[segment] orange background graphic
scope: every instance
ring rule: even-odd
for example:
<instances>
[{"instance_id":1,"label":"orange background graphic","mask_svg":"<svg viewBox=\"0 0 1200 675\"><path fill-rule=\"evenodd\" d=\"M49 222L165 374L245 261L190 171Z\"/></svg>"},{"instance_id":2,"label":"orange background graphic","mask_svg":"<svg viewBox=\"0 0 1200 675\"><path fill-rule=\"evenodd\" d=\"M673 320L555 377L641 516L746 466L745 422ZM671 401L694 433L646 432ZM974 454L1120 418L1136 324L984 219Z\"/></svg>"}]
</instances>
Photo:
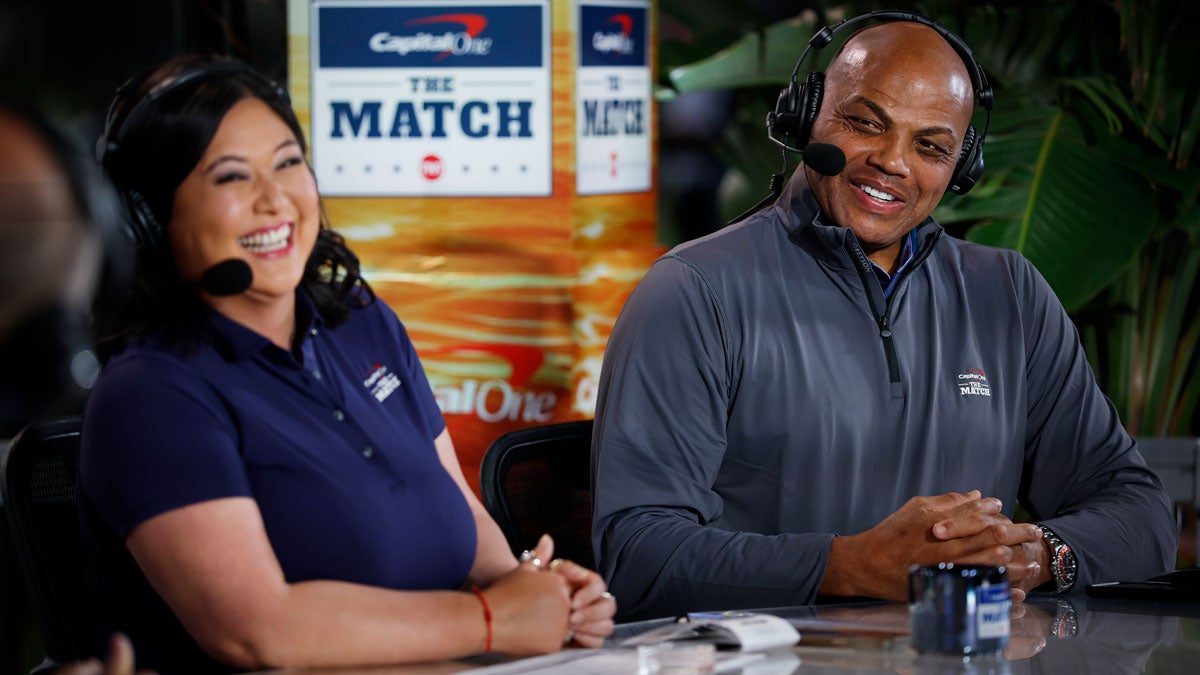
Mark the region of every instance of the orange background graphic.
<instances>
[{"instance_id":1,"label":"orange background graphic","mask_svg":"<svg viewBox=\"0 0 1200 675\"><path fill-rule=\"evenodd\" d=\"M575 193L576 132L575 93L577 35L572 13L578 11L575 1L552 0L550 7L552 58L553 179L550 197L325 198L324 205L333 227L344 235L361 260L366 276L380 298L395 310L412 337L453 438L467 479L478 492L478 466L488 445L502 433L516 428L591 417L604 346L621 306L661 247L656 243L657 153L652 151L651 189L647 192L582 196ZM307 129L310 123L308 1L293 0L289 7L289 85L298 116ZM656 21L653 2L646 11L650 27L648 57L654 78ZM657 125L650 123L651 147L657 148Z\"/></svg>"}]
</instances>

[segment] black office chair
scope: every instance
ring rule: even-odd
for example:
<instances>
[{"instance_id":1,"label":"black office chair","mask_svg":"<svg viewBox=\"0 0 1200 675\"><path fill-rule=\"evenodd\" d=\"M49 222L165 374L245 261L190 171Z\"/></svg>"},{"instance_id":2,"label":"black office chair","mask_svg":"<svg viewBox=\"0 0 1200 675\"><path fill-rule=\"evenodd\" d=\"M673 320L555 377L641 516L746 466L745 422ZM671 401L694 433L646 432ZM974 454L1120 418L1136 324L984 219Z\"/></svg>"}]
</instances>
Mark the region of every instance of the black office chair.
<instances>
[{"instance_id":1,"label":"black office chair","mask_svg":"<svg viewBox=\"0 0 1200 675\"><path fill-rule=\"evenodd\" d=\"M555 540L555 556L570 559L590 568L594 567L591 539L590 443L593 421L585 420L546 425L508 432L496 439L486 451L481 464L481 489L484 505L497 522L514 552L532 548L542 533L549 533Z\"/></svg>"},{"instance_id":2,"label":"black office chair","mask_svg":"<svg viewBox=\"0 0 1200 675\"><path fill-rule=\"evenodd\" d=\"M48 663L38 669L84 657L88 624L95 593L95 575L83 545L76 505L76 480L81 421L78 415L31 423L14 438L0 465L0 485L15 547L42 633Z\"/></svg>"}]
</instances>

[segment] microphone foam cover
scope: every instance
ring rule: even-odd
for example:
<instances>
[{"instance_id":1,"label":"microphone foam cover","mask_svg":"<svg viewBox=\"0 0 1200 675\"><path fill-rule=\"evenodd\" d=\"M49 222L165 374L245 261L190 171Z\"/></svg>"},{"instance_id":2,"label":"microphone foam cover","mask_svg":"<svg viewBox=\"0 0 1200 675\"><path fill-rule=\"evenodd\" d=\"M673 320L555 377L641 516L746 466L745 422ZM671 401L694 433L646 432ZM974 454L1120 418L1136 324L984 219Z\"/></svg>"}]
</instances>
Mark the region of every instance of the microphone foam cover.
<instances>
[{"instance_id":1,"label":"microphone foam cover","mask_svg":"<svg viewBox=\"0 0 1200 675\"><path fill-rule=\"evenodd\" d=\"M213 265L204 271L200 283L203 290L213 296L226 296L239 294L250 288L253 278L253 273L248 263L240 259L229 259Z\"/></svg>"},{"instance_id":2,"label":"microphone foam cover","mask_svg":"<svg viewBox=\"0 0 1200 675\"><path fill-rule=\"evenodd\" d=\"M836 176L845 168L846 158L843 152L837 146L821 143L810 143L803 150L803 160L805 164L822 175L829 176Z\"/></svg>"}]
</instances>

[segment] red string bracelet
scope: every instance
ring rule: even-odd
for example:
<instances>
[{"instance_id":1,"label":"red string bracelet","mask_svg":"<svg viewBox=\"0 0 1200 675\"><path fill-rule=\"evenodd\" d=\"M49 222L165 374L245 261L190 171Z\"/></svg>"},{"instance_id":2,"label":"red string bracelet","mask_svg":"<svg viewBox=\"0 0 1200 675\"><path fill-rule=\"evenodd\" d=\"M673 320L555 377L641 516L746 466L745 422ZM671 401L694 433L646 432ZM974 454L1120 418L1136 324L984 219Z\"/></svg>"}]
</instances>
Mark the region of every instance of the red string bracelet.
<instances>
[{"instance_id":1,"label":"red string bracelet","mask_svg":"<svg viewBox=\"0 0 1200 675\"><path fill-rule=\"evenodd\" d=\"M492 614L488 602L481 589L477 585L471 584L470 589L478 598L482 604L487 633L484 653L488 653L491 651L493 639L493 627Z\"/></svg>"}]
</instances>

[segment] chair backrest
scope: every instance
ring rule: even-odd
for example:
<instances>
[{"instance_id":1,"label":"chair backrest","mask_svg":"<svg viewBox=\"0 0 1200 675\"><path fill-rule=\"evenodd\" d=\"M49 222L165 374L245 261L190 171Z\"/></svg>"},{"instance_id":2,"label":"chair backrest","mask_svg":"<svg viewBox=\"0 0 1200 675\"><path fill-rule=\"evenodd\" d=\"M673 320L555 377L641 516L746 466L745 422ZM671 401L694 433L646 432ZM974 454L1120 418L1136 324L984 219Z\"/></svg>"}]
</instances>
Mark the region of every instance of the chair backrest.
<instances>
[{"instance_id":1,"label":"chair backrest","mask_svg":"<svg viewBox=\"0 0 1200 675\"><path fill-rule=\"evenodd\" d=\"M590 442L593 421L585 420L546 425L508 432L496 439L486 451L481 464L481 491L485 507L497 522L514 552L533 547L541 533L549 533L555 540L555 557L568 558L590 568L594 567L591 540Z\"/></svg>"},{"instance_id":2,"label":"chair backrest","mask_svg":"<svg viewBox=\"0 0 1200 675\"><path fill-rule=\"evenodd\" d=\"M35 613L40 624L47 657L58 664L84 657L87 631L95 590L95 574L83 544L77 509L76 480L81 421L78 415L31 423L14 438L0 465L0 486L19 562L26 579Z\"/></svg>"},{"instance_id":3,"label":"chair backrest","mask_svg":"<svg viewBox=\"0 0 1200 675\"><path fill-rule=\"evenodd\" d=\"M1176 516L1182 526L1193 519L1196 511L1200 506L1200 438L1190 437L1139 437L1137 441L1139 450L1148 464L1160 477L1170 498L1176 505ZM1195 551L1188 551L1194 561L1200 558L1200 537L1197 537ZM1179 509L1179 503L1190 505L1192 514L1184 515Z\"/></svg>"}]
</instances>

